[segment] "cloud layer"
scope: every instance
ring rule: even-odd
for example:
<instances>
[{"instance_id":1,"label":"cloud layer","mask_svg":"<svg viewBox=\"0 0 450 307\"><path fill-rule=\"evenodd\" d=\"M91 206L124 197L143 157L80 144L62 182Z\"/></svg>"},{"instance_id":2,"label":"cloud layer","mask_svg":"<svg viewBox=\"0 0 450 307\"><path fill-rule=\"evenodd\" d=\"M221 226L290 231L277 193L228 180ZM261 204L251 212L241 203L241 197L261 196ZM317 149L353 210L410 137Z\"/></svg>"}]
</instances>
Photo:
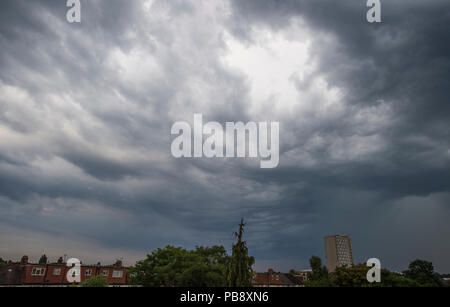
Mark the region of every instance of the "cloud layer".
<instances>
[{"instance_id":1,"label":"cloud layer","mask_svg":"<svg viewBox=\"0 0 450 307\"><path fill-rule=\"evenodd\" d=\"M82 1L82 24L67 23L65 1L15 1L3 1L0 19L0 195L1 257L17 259L24 253L37 257L41 253L73 253L93 263L115 252L129 264L150 250L169 244L186 246L222 244L229 248L238 219L245 216L250 253L257 257L257 269L264 270L270 265L280 270L307 267L311 254L323 255L323 236L344 233L351 235L357 262L378 256L384 266L403 270L411 259L420 258L432 260L440 271L450 271L450 247L444 243L450 235L450 173L449 114L450 80L449 5L444 0L383 2L381 24L367 24L365 1L222 0L218 1ZM175 120L192 121L194 113L202 113L207 121L280 121L280 166L274 170L261 170L258 161L233 159L174 159L170 153L170 128Z\"/></svg>"}]
</instances>

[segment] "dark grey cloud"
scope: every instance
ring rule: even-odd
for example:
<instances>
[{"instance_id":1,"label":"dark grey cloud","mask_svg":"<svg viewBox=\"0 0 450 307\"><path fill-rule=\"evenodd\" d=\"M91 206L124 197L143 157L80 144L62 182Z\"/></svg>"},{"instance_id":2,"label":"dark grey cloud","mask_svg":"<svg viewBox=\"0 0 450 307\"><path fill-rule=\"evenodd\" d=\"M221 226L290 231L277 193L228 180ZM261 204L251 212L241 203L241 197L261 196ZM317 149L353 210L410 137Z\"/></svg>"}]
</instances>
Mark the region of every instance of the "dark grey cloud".
<instances>
[{"instance_id":1,"label":"dark grey cloud","mask_svg":"<svg viewBox=\"0 0 450 307\"><path fill-rule=\"evenodd\" d=\"M316 187L311 189L327 193L324 197L313 192L312 204L333 203L324 210L331 210L331 205L344 211L334 216L341 228L348 223L355 225L347 232L362 233L369 238L375 238L370 244L382 251L386 245L396 246L393 240L408 241L417 236L422 237L417 243L416 251L428 249L426 241L435 236L440 236L437 225L430 225L427 239L423 239L423 228L411 228L404 238L387 235L387 228L393 235L396 228L388 227L377 236L356 219L371 220L363 214L344 214L346 205L356 192L364 192L368 195L359 200L361 209L370 204L375 208L380 207L378 218L382 224L393 210L392 202L414 196L421 197L422 206L430 207L428 198L435 194L446 193L449 188L449 130L448 119L449 75L448 29L445 25L448 21L450 6L444 1L432 1L425 3L417 1L382 2L383 23L379 25L368 24L364 19L365 1L336 3L331 1L233 1L233 11L241 22L234 23L234 32L244 40L252 41L252 33L256 27L268 27L276 31L282 31L290 27L294 19L301 19L317 36L311 51L319 60L318 76L323 76L330 86L346 89L345 101L349 111L334 122L319 122L313 133L305 136L306 140L316 132L324 138L330 140L329 144L314 153L321 165L311 170L293 169L276 177L281 180L303 176ZM355 136L378 136L384 143L383 149L374 156L335 163L332 159L334 141ZM355 111L367 109L376 115L377 109L386 109L391 121L387 127L363 131L354 124ZM389 255L393 265L399 265L406 256L402 251L397 250ZM436 259L443 259L448 251L436 250L427 255ZM445 206L437 208L429 208L447 216L449 210ZM345 199L336 198L336 189L347 195ZM319 223L333 223L328 217ZM405 208L404 215L413 214ZM398 228L408 227L412 225L398 225ZM299 144L293 143L294 149ZM366 241L360 236L361 242Z\"/></svg>"},{"instance_id":2,"label":"dark grey cloud","mask_svg":"<svg viewBox=\"0 0 450 307\"><path fill-rule=\"evenodd\" d=\"M450 162L448 113L450 51L447 38L450 6L444 1L383 1L383 24L367 24L365 1L277 1L273 0L219 1L154 1L82 1L82 24L70 24L65 21L65 1L3 1L0 16L0 211L1 241L11 247L0 250L5 255L18 258L20 253L39 254L37 241L54 253L75 252L93 262L110 252L135 259L145 252L167 244L183 245L220 244L231 247L232 233L241 217L248 219L247 237L251 253L257 257L257 269L305 267L311 254L323 255L323 235L346 233L352 237L357 262L378 256L386 266L401 270L415 257L433 260L441 271L450 270L448 259L450 251L439 239L448 237ZM281 129L281 166L272 170L260 170L257 161L174 159L170 153L170 127L175 120L191 121L194 113L204 113L205 120L228 121L280 120Z\"/></svg>"}]
</instances>

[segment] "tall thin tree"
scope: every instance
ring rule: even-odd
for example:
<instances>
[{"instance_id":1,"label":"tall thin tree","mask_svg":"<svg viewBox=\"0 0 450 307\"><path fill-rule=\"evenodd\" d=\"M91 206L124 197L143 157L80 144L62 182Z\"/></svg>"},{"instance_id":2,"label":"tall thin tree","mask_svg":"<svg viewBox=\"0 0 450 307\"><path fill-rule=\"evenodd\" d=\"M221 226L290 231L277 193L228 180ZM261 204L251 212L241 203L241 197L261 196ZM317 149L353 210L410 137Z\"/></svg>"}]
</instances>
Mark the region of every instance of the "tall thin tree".
<instances>
[{"instance_id":1,"label":"tall thin tree","mask_svg":"<svg viewBox=\"0 0 450 307\"><path fill-rule=\"evenodd\" d=\"M244 230L245 225L243 219L241 219L238 232L234 232L234 235L237 239L237 243L232 246L232 256L231 256L227 272L227 285L230 287L251 287L252 283L253 276L253 272L252 267L255 261L254 257L248 256L248 249L246 241L242 241Z\"/></svg>"}]
</instances>

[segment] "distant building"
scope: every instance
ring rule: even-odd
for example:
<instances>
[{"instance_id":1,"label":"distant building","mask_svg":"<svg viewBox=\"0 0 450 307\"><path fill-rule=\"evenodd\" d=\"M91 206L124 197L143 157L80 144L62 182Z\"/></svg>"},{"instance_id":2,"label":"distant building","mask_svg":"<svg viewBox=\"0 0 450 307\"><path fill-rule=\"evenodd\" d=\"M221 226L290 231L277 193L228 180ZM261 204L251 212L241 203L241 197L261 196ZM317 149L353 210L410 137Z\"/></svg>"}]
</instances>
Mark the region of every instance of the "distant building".
<instances>
[{"instance_id":1,"label":"distant building","mask_svg":"<svg viewBox=\"0 0 450 307\"><path fill-rule=\"evenodd\" d=\"M304 270L298 271L292 270L291 269L290 274L294 276L303 284L307 282L308 282L309 278L309 274L313 273L312 272L312 270Z\"/></svg>"},{"instance_id":2,"label":"distant building","mask_svg":"<svg viewBox=\"0 0 450 307\"><path fill-rule=\"evenodd\" d=\"M346 235L336 235L334 236L329 236L325 237L325 248L327 265L329 272L334 272L337 267L346 266L351 266L354 264L350 237Z\"/></svg>"},{"instance_id":3,"label":"distant building","mask_svg":"<svg viewBox=\"0 0 450 307\"><path fill-rule=\"evenodd\" d=\"M70 268L63 262L63 258L59 258L57 263L40 264L32 263L28 263L28 256L23 256L20 262L7 265L0 268L0 285L70 285L66 276ZM127 268L122 266L122 261L118 261L112 265L102 265L99 263L96 265L81 265L81 282L98 275L103 276L110 285L127 285Z\"/></svg>"},{"instance_id":4,"label":"distant building","mask_svg":"<svg viewBox=\"0 0 450 307\"><path fill-rule=\"evenodd\" d=\"M302 282L300 278L294 274L292 269L290 273L284 273L276 272L275 273L273 269L269 269L268 272L262 273L256 273L251 284L255 287L298 287L302 286Z\"/></svg>"}]
</instances>

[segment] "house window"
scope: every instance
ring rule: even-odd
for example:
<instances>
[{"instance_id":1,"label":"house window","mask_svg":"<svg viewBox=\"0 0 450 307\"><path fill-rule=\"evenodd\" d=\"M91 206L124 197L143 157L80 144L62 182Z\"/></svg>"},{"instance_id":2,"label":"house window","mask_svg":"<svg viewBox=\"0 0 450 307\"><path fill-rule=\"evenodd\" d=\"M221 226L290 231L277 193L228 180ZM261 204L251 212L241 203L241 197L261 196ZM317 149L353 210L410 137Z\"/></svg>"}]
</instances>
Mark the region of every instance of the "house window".
<instances>
[{"instance_id":1,"label":"house window","mask_svg":"<svg viewBox=\"0 0 450 307\"><path fill-rule=\"evenodd\" d=\"M61 273L61 269L59 268L55 268L53 271L53 275L55 276L59 276Z\"/></svg>"},{"instance_id":2,"label":"house window","mask_svg":"<svg viewBox=\"0 0 450 307\"><path fill-rule=\"evenodd\" d=\"M85 274L85 276L91 276L92 272L91 269L86 269Z\"/></svg>"},{"instance_id":3,"label":"house window","mask_svg":"<svg viewBox=\"0 0 450 307\"><path fill-rule=\"evenodd\" d=\"M45 268L33 268L31 274L33 276L44 276L45 272Z\"/></svg>"},{"instance_id":4,"label":"house window","mask_svg":"<svg viewBox=\"0 0 450 307\"><path fill-rule=\"evenodd\" d=\"M122 278L123 276L123 271L119 270L121 271L116 270L114 271L113 272L112 277L115 278Z\"/></svg>"},{"instance_id":5,"label":"house window","mask_svg":"<svg viewBox=\"0 0 450 307\"><path fill-rule=\"evenodd\" d=\"M109 270L103 270L103 275L104 277L108 277L109 275Z\"/></svg>"}]
</instances>

